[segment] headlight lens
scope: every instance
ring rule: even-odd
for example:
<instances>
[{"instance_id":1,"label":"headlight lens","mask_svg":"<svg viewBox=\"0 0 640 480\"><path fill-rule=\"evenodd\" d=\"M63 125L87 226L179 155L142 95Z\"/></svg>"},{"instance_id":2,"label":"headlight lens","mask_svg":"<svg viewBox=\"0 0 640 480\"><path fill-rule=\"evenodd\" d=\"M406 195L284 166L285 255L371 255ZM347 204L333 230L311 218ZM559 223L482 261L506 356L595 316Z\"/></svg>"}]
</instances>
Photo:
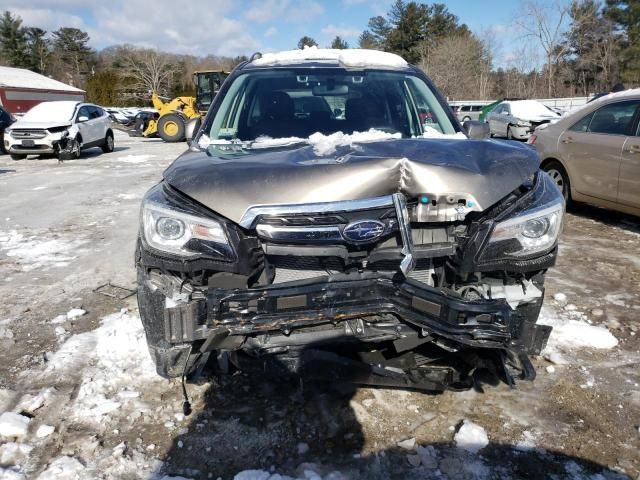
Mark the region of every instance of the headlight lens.
<instances>
[{"instance_id":1,"label":"headlight lens","mask_svg":"<svg viewBox=\"0 0 640 480\"><path fill-rule=\"evenodd\" d=\"M515 256L525 256L546 251L554 246L561 230L564 207L562 200L525 211L519 215L496 224L490 239L490 243L510 241L510 248L503 253Z\"/></svg>"},{"instance_id":2,"label":"headlight lens","mask_svg":"<svg viewBox=\"0 0 640 480\"><path fill-rule=\"evenodd\" d=\"M218 222L212 219L199 217L176 210L151 202L144 202L142 209L142 221L145 240L150 246L158 250L183 256L191 256L219 250L216 246L229 246L229 242L223 226Z\"/></svg>"},{"instance_id":3,"label":"headlight lens","mask_svg":"<svg viewBox=\"0 0 640 480\"><path fill-rule=\"evenodd\" d=\"M530 127L531 125L531 123L526 121L520 120L517 122L517 126L524 127Z\"/></svg>"}]
</instances>

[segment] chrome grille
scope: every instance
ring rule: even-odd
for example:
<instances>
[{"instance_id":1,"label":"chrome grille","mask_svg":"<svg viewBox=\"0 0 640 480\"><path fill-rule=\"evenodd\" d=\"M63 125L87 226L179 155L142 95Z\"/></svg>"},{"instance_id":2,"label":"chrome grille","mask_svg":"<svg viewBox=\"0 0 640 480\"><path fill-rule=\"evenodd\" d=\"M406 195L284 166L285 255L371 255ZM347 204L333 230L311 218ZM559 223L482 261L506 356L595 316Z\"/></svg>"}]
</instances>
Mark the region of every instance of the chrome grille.
<instances>
[{"instance_id":1,"label":"chrome grille","mask_svg":"<svg viewBox=\"0 0 640 480\"><path fill-rule=\"evenodd\" d=\"M11 136L16 139L39 139L43 138L47 136L47 131L42 129L21 129L17 130L12 128Z\"/></svg>"}]
</instances>

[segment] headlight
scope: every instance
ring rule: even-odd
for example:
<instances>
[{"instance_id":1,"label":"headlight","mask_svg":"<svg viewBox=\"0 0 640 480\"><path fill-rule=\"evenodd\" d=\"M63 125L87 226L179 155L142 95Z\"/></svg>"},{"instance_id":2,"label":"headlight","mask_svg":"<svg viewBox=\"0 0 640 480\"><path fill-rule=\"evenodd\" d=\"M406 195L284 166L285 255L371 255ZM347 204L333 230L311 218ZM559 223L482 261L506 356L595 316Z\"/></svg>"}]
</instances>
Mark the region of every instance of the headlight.
<instances>
[{"instance_id":1,"label":"headlight","mask_svg":"<svg viewBox=\"0 0 640 480\"><path fill-rule=\"evenodd\" d=\"M13 131L9 128L7 128L4 130L5 134L10 135L12 132Z\"/></svg>"},{"instance_id":2,"label":"headlight","mask_svg":"<svg viewBox=\"0 0 640 480\"><path fill-rule=\"evenodd\" d=\"M496 224L490 239L488 243L508 242L508 247L504 249L504 254L516 256L526 256L550 250L555 244L561 230L564 204L561 200L553 203L527 210L512 218L503 221Z\"/></svg>"},{"instance_id":3,"label":"headlight","mask_svg":"<svg viewBox=\"0 0 640 480\"><path fill-rule=\"evenodd\" d=\"M223 225L215 220L196 216L146 200L142 207L142 219L144 238L148 245L158 250L182 256L192 256L200 254L205 254L226 257L230 247Z\"/></svg>"},{"instance_id":4,"label":"headlight","mask_svg":"<svg viewBox=\"0 0 640 480\"><path fill-rule=\"evenodd\" d=\"M517 125L517 126L522 127L530 127L531 125L531 123L523 120L518 120Z\"/></svg>"}]
</instances>

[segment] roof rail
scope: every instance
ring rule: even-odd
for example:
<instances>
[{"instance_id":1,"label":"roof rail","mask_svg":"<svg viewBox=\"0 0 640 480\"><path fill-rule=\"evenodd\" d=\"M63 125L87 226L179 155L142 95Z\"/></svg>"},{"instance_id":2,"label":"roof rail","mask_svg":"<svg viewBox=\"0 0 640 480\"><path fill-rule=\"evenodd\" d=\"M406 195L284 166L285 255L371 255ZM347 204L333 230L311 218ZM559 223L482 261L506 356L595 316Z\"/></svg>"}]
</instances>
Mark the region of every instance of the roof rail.
<instances>
[{"instance_id":1,"label":"roof rail","mask_svg":"<svg viewBox=\"0 0 640 480\"><path fill-rule=\"evenodd\" d=\"M256 52L252 54L249 60L249 62L253 62L255 60L262 58L262 53L260 52Z\"/></svg>"}]
</instances>

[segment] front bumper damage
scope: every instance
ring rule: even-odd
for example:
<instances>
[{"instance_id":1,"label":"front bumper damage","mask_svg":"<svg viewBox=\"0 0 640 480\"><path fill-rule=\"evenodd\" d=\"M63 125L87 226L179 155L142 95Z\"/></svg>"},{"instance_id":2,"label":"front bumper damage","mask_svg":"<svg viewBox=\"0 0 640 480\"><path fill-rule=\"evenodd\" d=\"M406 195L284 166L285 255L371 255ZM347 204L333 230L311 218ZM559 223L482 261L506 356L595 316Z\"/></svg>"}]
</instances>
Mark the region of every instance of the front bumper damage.
<instances>
[{"instance_id":1,"label":"front bumper damage","mask_svg":"<svg viewBox=\"0 0 640 480\"><path fill-rule=\"evenodd\" d=\"M326 378L327 362L333 369L333 377L361 384L394 386L436 391L471 387L471 371L479 366L477 355L471 362L474 366L466 370L428 361L420 362L419 347L427 345L460 358L479 350L492 353L494 362L502 366L501 376L512 386L516 377L526 380L535 379L535 371L526 355L539 353L545 345L551 329L535 323L543 299L512 309L503 299L470 301L446 289L432 287L402 276L368 272L333 275L251 289L188 288L179 278L159 274L141 274L146 277L142 283L142 310L155 307L157 315L147 316L162 320L162 325L145 324L151 352L153 356L173 359L158 372L168 377L181 375L191 354L226 351L241 351L259 358L277 357L290 370L310 372L319 361ZM357 359L338 355L325 349L325 345L360 345L367 354ZM387 345L394 353L392 361L375 354L379 345Z\"/></svg>"}]
</instances>

